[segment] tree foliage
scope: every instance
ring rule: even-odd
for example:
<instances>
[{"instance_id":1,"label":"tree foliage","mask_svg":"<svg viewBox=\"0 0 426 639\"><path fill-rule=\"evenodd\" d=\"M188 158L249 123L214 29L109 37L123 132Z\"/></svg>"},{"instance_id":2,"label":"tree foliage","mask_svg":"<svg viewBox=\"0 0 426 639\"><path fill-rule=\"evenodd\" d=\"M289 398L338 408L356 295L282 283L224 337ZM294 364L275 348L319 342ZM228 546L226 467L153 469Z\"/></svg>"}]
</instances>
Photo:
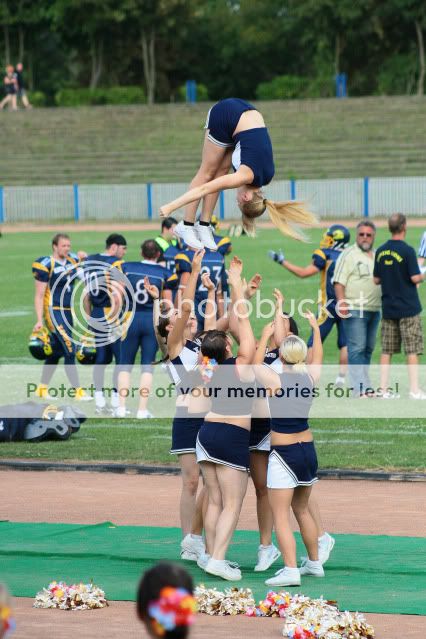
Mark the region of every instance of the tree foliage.
<instances>
[{"instance_id":1,"label":"tree foliage","mask_svg":"<svg viewBox=\"0 0 426 639\"><path fill-rule=\"evenodd\" d=\"M335 73L347 72L350 95L389 93L424 93L425 65L426 3L414 0L265 0L258 2L252 0L0 0L0 63L24 61L29 87L45 93L50 104L61 90L88 88L92 90L117 86L142 86L148 102L181 99L181 86L189 78L205 85L209 98L218 99L235 95L250 99L266 95L311 96L331 95Z\"/></svg>"}]
</instances>

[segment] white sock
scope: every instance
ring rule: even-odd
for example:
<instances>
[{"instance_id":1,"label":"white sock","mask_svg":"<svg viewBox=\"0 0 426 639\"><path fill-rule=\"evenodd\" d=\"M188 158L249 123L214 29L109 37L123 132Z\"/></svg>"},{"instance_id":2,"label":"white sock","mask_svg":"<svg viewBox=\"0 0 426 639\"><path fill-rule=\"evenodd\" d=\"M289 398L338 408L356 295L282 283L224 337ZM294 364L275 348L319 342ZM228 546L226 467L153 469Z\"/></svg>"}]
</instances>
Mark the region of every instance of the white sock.
<instances>
[{"instance_id":1,"label":"white sock","mask_svg":"<svg viewBox=\"0 0 426 639\"><path fill-rule=\"evenodd\" d=\"M117 408L119 405L119 396L118 392L114 391L111 394L111 405L113 408Z\"/></svg>"},{"instance_id":2,"label":"white sock","mask_svg":"<svg viewBox=\"0 0 426 639\"><path fill-rule=\"evenodd\" d=\"M95 391L95 403L97 408L104 408L106 404L106 401L102 391Z\"/></svg>"},{"instance_id":3,"label":"white sock","mask_svg":"<svg viewBox=\"0 0 426 639\"><path fill-rule=\"evenodd\" d=\"M195 540L202 540L203 542L203 536L201 535L191 534L191 538Z\"/></svg>"}]
</instances>

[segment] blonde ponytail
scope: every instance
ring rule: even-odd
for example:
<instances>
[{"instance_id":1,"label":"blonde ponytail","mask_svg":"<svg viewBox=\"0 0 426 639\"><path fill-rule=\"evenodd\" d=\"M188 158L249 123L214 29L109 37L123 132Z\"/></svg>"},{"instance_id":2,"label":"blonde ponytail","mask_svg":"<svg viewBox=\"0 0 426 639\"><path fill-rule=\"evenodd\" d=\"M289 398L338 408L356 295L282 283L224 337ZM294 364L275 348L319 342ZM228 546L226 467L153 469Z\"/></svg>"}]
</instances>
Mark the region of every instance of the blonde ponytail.
<instances>
[{"instance_id":1,"label":"blonde ponytail","mask_svg":"<svg viewBox=\"0 0 426 639\"><path fill-rule=\"evenodd\" d=\"M289 335L282 343L280 347L280 355L287 365L291 365L293 372L301 374L308 372L305 362L307 357L307 345L301 338L295 335Z\"/></svg>"},{"instance_id":2,"label":"blonde ponytail","mask_svg":"<svg viewBox=\"0 0 426 639\"><path fill-rule=\"evenodd\" d=\"M255 236L255 218L259 217L267 210L270 218L274 225L285 235L301 241L308 241L305 235L299 227L303 226L305 227L316 226L318 223L318 219L312 212L308 210L303 202L299 201L294 201L274 202L264 198L259 192L255 192L251 200L245 203L240 207L243 215L242 221L244 229L249 236Z\"/></svg>"},{"instance_id":3,"label":"blonde ponytail","mask_svg":"<svg viewBox=\"0 0 426 639\"><path fill-rule=\"evenodd\" d=\"M299 227L303 226L307 227L317 225L318 221L317 217L305 207L304 203L299 201L275 202L265 199L264 202L270 218L274 225L285 235L301 241L307 241L307 237Z\"/></svg>"}]
</instances>

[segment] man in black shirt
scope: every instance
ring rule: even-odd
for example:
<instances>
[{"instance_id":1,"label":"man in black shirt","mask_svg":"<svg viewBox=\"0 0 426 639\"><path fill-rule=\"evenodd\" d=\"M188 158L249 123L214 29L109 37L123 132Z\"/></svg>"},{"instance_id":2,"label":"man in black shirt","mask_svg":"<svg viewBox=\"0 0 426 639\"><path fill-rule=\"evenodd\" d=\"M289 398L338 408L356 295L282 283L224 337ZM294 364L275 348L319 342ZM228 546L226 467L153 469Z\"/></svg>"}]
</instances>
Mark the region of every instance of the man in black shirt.
<instances>
[{"instance_id":1,"label":"man in black shirt","mask_svg":"<svg viewBox=\"0 0 426 639\"><path fill-rule=\"evenodd\" d=\"M422 309L417 290L417 285L424 280L419 269L415 250L405 242L406 230L406 218L403 214L397 213L390 216L388 226L392 236L387 242L378 248L375 256L374 277L375 284L380 284L382 289L381 361L381 387L385 398L393 396L387 390L388 386L389 368L393 354L401 352L401 341L407 358L410 389L410 398L426 400L426 393L419 388L418 381L418 357L423 351L423 333L421 317Z\"/></svg>"},{"instance_id":2,"label":"man in black shirt","mask_svg":"<svg viewBox=\"0 0 426 639\"><path fill-rule=\"evenodd\" d=\"M24 81L23 74L23 65L20 61L16 66L15 75L18 89L17 94L19 99L20 97L25 108L32 108L32 106L29 102L28 98L26 94Z\"/></svg>"}]
</instances>

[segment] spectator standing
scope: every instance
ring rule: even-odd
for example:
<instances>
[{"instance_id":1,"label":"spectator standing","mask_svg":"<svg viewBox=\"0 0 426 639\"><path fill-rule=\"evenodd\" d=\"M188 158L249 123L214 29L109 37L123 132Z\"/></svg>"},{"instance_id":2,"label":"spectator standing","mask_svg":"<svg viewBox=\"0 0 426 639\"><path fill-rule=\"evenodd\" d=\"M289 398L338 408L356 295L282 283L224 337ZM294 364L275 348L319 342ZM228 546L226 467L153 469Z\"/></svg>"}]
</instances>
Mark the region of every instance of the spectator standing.
<instances>
[{"instance_id":1,"label":"spectator standing","mask_svg":"<svg viewBox=\"0 0 426 639\"><path fill-rule=\"evenodd\" d=\"M373 248L376 230L374 223L368 220L360 222L356 228L356 243L343 251L337 260L333 280L340 317L345 318L345 332L347 341L350 382L355 396L364 396L371 385L369 374L369 368L376 341L377 330L380 318L381 296L380 288L375 283L373 277L375 252Z\"/></svg>"},{"instance_id":2,"label":"spectator standing","mask_svg":"<svg viewBox=\"0 0 426 639\"><path fill-rule=\"evenodd\" d=\"M426 273L426 263L425 265L426 257L426 230L423 234L422 238L418 252L418 261L421 273Z\"/></svg>"},{"instance_id":3,"label":"spectator standing","mask_svg":"<svg viewBox=\"0 0 426 639\"><path fill-rule=\"evenodd\" d=\"M4 77L3 81L5 96L0 103L0 109L3 109L9 103L11 110L17 110L17 81L14 73L14 69L12 65L6 65L6 74Z\"/></svg>"},{"instance_id":4,"label":"spectator standing","mask_svg":"<svg viewBox=\"0 0 426 639\"><path fill-rule=\"evenodd\" d=\"M388 219L388 225L392 238L379 247L375 255L374 280L376 284L381 284L382 292L382 315L381 336L382 352L380 361L381 365L381 387L385 398L392 397L391 393L387 392L388 387L389 371L392 355L401 351L401 341L407 358L410 392L410 399L426 400L426 393L419 388L418 379L418 357L423 351L423 333L421 315L422 310L416 285L423 281L419 268L415 250L405 242L407 224L405 215L396 212Z\"/></svg>"},{"instance_id":5,"label":"spectator standing","mask_svg":"<svg viewBox=\"0 0 426 639\"><path fill-rule=\"evenodd\" d=\"M23 72L23 65L20 61L16 66L15 74L17 89L17 97L21 99L23 106L27 109L33 108L30 103L26 94L24 79Z\"/></svg>"}]
</instances>

